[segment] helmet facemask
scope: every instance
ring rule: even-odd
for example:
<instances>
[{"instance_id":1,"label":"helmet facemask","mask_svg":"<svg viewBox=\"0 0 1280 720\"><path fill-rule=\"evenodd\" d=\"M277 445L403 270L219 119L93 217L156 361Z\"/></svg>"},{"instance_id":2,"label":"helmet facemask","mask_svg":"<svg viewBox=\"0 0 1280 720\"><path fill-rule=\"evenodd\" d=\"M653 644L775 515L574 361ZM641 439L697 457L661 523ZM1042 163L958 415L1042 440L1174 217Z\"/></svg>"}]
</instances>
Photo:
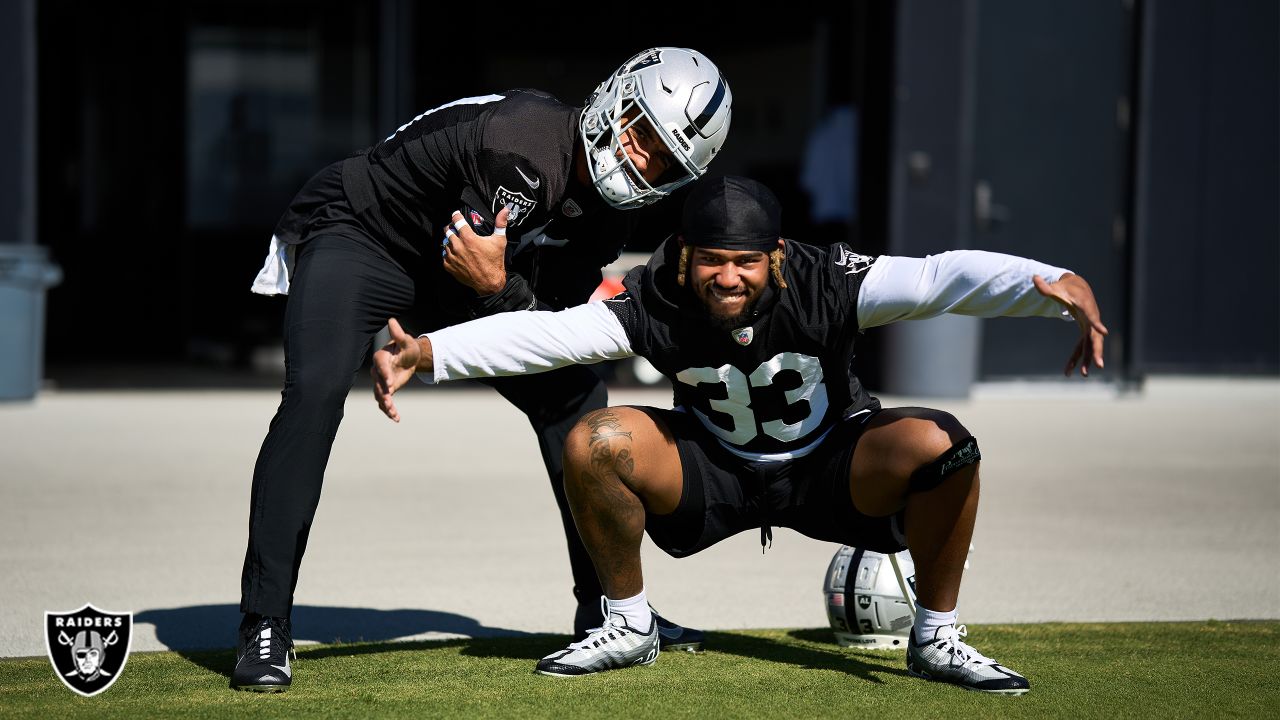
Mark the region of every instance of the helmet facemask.
<instances>
[{"instance_id":1,"label":"helmet facemask","mask_svg":"<svg viewBox=\"0 0 1280 720\"><path fill-rule=\"evenodd\" d=\"M622 208L640 207L656 202L697 177L696 170L690 171L687 158L673 150L664 133L658 128L640 100L634 98L624 101L620 98L613 106L595 116L596 121L583 123L583 135L593 184L609 204ZM631 129L642 123L647 123L661 142L661 150L671 159L670 165L656 182L652 184L645 179L624 148L623 140ZM593 132L594 128L605 128L599 132Z\"/></svg>"}]
</instances>

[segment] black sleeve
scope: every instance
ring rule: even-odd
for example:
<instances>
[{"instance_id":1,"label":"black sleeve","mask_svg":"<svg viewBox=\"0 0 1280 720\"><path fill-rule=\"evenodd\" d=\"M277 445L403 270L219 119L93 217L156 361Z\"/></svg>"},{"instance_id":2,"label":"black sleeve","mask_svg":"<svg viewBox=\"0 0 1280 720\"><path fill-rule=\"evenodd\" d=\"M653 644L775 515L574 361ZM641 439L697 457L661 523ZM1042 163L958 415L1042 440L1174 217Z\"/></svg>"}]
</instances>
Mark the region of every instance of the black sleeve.
<instances>
[{"instance_id":1,"label":"black sleeve","mask_svg":"<svg viewBox=\"0 0 1280 720\"><path fill-rule=\"evenodd\" d=\"M646 318L640 308L638 299L628 290L605 302L605 306L616 316L627 334L632 350L637 356L648 357L649 345L646 341L647 337L645 327Z\"/></svg>"},{"instance_id":2,"label":"black sleeve","mask_svg":"<svg viewBox=\"0 0 1280 720\"><path fill-rule=\"evenodd\" d=\"M858 297L863 283L870 268L879 257L856 254L846 243L836 243L830 246L820 261L820 267L824 271L822 281L831 291L826 295L831 298L833 303L832 312L850 326L850 330L859 330L857 309Z\"/></svg>"},{"instance_id":3,"label":"black sleeve","mask_svg":"<svg viewBox=\"0 0 1280 720\"><path fill-rule=\"evenodd\" d=\"M632 237L636 225L633 211L623 211L600 207L598 211L576 218L559 217L545 228L548 238L568 240L564 246L549 246L538 248L532 270L529 275L540 309L560 310L587 302L603 280L602 269L617 259Z\"/></svg>"},{"instance_id":4,"label":"black sleeve","mask_svg":"<svg viewBox=\"0 0 1280 720\"><path fill-rule=\"evenodd\" d=\"M529 278L508 264L506 284L502 290L492 295L476 297L471 307L474 317L515 310L561 310L587 302L603 280L602 267L617 257L590 252L584 253L572 252L567 248L541 248L528 251L537 253Z\"/></svg>"},{"instance_id":5,"label":"black sleeve","mask_svg":"<svg viewBox=\"0 0 1280 720\"><path fill-rule=\"evenodd\" d=\"M472 306L473 315L479 317L508 311L540 309L537 299L525 278L518 274L509 271L506 284L502 290L492 295L477 297Z\"/></svg>"},{"instance_id":6,"label":"black sleeve","mask_svg":"<svg viewBox=\"0 0 1280 720\"><path fill-rule=\"evenodd\" d=\"M536 291L538 303L541 309L561 310L587 302L603 280L602 268L614 258L602 261L598 258L554 252L551 248L542 252L543 257L539 258Z\"/></svg>"}]
</instances>

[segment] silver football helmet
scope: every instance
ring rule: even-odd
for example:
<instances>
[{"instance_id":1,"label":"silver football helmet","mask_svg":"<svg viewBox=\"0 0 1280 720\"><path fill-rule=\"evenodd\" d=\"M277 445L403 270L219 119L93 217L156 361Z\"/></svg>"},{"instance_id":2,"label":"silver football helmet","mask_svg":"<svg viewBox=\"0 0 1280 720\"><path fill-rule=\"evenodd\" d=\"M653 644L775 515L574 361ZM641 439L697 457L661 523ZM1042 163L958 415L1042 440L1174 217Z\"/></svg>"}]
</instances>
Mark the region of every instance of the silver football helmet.
<instances>
[{"instance_id":1,"label":"silver football helmet","mask_svg":"<svg viewBox=\"0 0 1280 720\"><path fill-rule=\"evenodd\" d=\"M643 51L627 61L589 97L580 119L580 132L585 148L591 180L604 199L614 207L625 209L649 205L703 174L724 143L730 125L732 98L728 85L714 64L704 55L692 49L661 47ZM646 181L621 147L626 130L644 119L651 124L674 159L673 166L652 184Z\"/></svg>"},{"instance_id":2,"label":"silver football helmet","mask_svg":"<svg viewBox=\"0 0 1280 720\"><path fill-rule=\"evenodd\" d=\"M875 649L905 649L914 620L915 608L915 568L908 551L902 551L895 556L841 545L829 565L824 583L825 602L829 621L839 646Z\"/></svg>"}]
</instances>

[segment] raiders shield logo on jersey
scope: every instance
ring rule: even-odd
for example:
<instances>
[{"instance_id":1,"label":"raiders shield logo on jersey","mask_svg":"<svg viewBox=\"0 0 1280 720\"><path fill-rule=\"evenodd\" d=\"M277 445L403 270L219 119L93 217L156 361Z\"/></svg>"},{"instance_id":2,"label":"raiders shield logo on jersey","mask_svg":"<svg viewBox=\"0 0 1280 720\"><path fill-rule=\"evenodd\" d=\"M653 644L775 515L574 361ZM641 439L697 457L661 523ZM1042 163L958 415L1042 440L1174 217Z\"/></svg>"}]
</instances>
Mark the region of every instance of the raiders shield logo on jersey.
<instances>
[{"instance_id":1,"label":"raiders shield logo on jersey","mask_svg":"<svg viewBox=\"0 0 1280 720\"><path fill-rule=\"evenodd\" d=\"M100 610L87 603L80 609L69 612L45 612L46 644L50 660L59 679L71 690L86 697L93 696L106 690L117 680L127 661L131 645L132 612L116 613Z\"/></svg>"},{"instance_id":2,"label":"raiders shield logo on jersey","mask_svg":"<svg viewBox=\"0 0 1280 720\"><path fill-rule=\"evenodd\" d=\"M495 193L492 209L495 216L505 206L511 206L507 222L508 227L518 226L536 205L536 200L529 198L521 193L511 191L500 185Z\"/></svg>"}]
</instances>

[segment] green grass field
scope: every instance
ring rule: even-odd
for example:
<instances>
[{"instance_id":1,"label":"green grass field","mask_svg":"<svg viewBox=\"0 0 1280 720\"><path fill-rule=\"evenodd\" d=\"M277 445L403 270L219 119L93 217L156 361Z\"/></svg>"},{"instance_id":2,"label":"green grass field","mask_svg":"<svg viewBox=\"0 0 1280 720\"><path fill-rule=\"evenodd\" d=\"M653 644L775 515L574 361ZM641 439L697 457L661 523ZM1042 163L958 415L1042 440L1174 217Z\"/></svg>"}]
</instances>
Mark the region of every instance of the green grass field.
<instances>
[{"instance_id":1,"label":"green grass field","mask_svg":"<svg viewBox=\"0 0 1280 720\"><path fill-rule=\"evenodd\" d=\"M1212 622L1198 623L1055 624L971 627L970 640L983 652L1028 675L1033 691L1022 697L994 697L907 677L902 652L848 650L836 646L828 630L710 632L706 654L667 653L654 665L579 679L555 679L532 675L534 660L564 645L566 637L540 636L419 643L312 645L299 650L293 690L270 696L228 690L232 651L193 653L134 653L116 684L94 699L74 695L57 680L46 657L0 661L0 716L33 718L254 717L701 717L894 717L1163 718L1280 717L1280 622Z\"/></svg>"}]
</instances>

